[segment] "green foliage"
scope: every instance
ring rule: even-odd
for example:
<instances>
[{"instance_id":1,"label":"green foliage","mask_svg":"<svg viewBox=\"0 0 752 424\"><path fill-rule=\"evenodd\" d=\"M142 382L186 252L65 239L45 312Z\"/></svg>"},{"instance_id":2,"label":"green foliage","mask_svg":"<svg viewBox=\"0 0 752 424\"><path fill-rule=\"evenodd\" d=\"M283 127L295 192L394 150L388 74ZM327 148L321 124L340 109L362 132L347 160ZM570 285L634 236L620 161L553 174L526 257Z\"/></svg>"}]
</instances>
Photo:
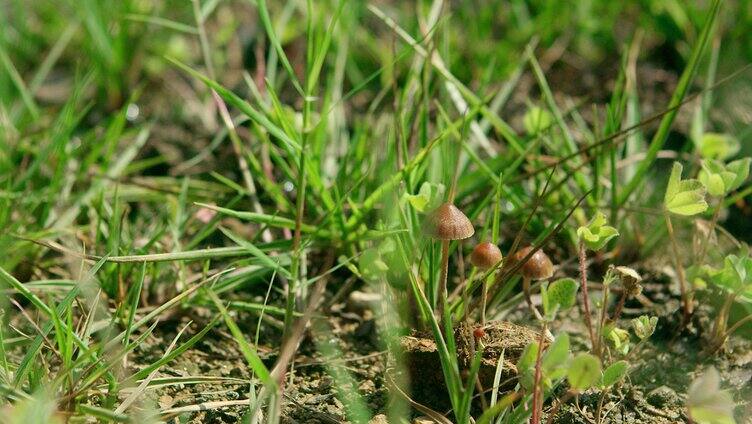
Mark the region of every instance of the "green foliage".
<instances>
[{"instance_id":1,"label":"green foliage","mask_svg":"<svg viewBox=\"0 0 752 424\"><path fill-rule=\"evenodd\" d=\"M646 315L642 315L637 318L632 319L631 322L632 328L636 336L641 340L645 340L652 336L655 331L656 326L658 321L658 317L650 317Z\"/></svg>"},{"instance_id":2,"label":"green foliage","mask_svg":"<svg viewBox=\"0 0 752 424\"><path fill-rule=\"evenodd\" d=\"M418 194L412 195L405 192L404 196L413 208L419 212L423 213L435 209L443 203L446 190L444 184L436 183L424 182L421 186Z\"/></svg>"},{"instance_id":3,"label":"green foliage","mask_svg":"<svg viewBox=\"0 0 752 424\"><path fill-rule=\"evenodd\" d=\"M566 375L567 370L570 359L570 339L567 333L561 333L548 348L543 354L541 360L541 372L542 376L541 381L544 387L548 388L553 387L554 383ZM516 366L520 375L520 382L527 390L531 390L533 386L534 380L535 364L539 346L537 342L533 342L527 346L518 360Z\"/></svg>"},{"instance_id":4,"label":"green foliage","mask_svg":"<svg viewBox=\"0 0 752 424\"><path fill-rule=\"evenodd\" d=\"M740 149L740 143L737 139L730 135L709 132L705 132L696 142L698 150L703 158L710 159L723 160L732 157L738 153Z\"/></svg>"},{"instance_id":5,"label":"green foliage","mask_svg":"<svg viewBox=\"0 0 752 424\"><path fill-rule=\"evenodd\" d=\"M678 215L689 216L704 212L708 207L705 197L706 190L704 185L699 180L693 179L682 180L681 177L683 166L678 162L674 162L664 197L664 206L667 211Z\"/></svg>"},{"instance_id":6,"label":"green foliage","mask_svg":"<svg viewBox=\"0 0 752 424\"><path fill-rule=\"evenodd\" d=\"M629 368L629 364L624 360L620 360L612 364L604 370L601 380L600 385L601 388L608 388L613 386L619 382L625 377L627 373Z\"/></svg>"},{"instance_id":7,"label":"green foliage","mask_svg":"<svg viewBox=\"0 0 752 424\"><path fill-rule=\"evenodd\" d=\"M578 238L583 242L588 249L595 251L602 249L610 240L619 235L617 228L607 225L607 220L605 215L599 210L587 225L579 227L577 231Z\"/></svg>"},{"instance_id":8,"label":"green foliage","mask_svg":"<svg viewBox=\"0 0 752 424\"><path fill-rule=\"evenodd\" d=\"M627 354L629 350L630 346L629 341L629 333L625 330L618 327L614 324L609 324L604 327L603 332L603 336L613 347L616 351L623 355Z\"/></svg>"},{"instance_id":9,"label":"green foliage","mask_svg":"<svg viewBox=\"0 0 752 424\"><path fill-rule=\"evenodd\" d=\"M752 302L752 258L749 254L740 256L730 254L724 260L724 266L720 269L709 269L708 272L710 281L722 290L732 294L741 294L743 299Z\"/></svg>"},{"instance_id":10,"label":"green foliage","mask_svg":"<svg viewBox=\"0 0 752 424\"><path fill-rule=\"evenodd\" d=\"M567 380L571 388L579 392L585 391L599 382L602 376L601 371L601 362L597 357L588 353L578 353L573 359L567 370Z\"/></svg>"},{"instance_id":11,"label":"green foliage","mask_svg":"<svg viewBox=\"0 0 752 424\"><path fill-rule=\"evenodd\" d=\"M526 112L523 118L523 124L527 133L531 135L536 135L549 127L554 123L554 118L548 110L535 106L531 106Z\"/></svg>"},{"instance_id":12,"label":"green foliage","mask_svg":"<svg viewBox=\"0 0 752 424\"><path fill-rule=\"evenodd\" d=\"M571 278L562 278L548 285L542 286L541 292L543 300L544 313L549 319L553 319L558 311L562 310L566 310L572 307L576 301L576 295L580 284L575 280Z\"/></svg>"},{"instance_id":13,"label":"green foliage","mask_svg":"<svg viewBox=\"0 0 752 424\"><path fill-rule=\"evenodd\" d=\"M708 193L713 196L721 197L738 188L747 178L749 174L750 164L752 158L745 158L725 164L716 160L703 160L701 169L698 178L707 189Z\"/></svg>"},{"instance_id":14,"label":"green foliage","mask_svg":"<svg viewBox=\"0 0 752 424\"><path fill-rule=\"evenodd\" d=\"M693 381L688 391L687 404L691 418L695 422L699 424L732 424L736 423L733 412L735 405L731 396L727 391L721 390L720 383L720 376L714 367L710 367L701 375Z\"/></svg>"}]
</instances>

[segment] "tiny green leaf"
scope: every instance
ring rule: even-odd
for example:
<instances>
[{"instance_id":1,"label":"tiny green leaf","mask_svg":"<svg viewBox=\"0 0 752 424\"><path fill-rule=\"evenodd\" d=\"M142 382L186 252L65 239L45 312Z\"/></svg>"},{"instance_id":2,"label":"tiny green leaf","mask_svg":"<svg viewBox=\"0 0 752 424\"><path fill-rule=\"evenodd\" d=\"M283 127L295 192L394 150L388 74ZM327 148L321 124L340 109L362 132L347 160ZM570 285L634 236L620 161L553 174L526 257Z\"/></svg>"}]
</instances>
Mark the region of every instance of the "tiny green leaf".
<instances>
[{"instance_id":1,"label":"tiny green leaf","mask_svg":"<svg viewBox=\"0 0 752 424\"><path fill-rule=\"evenodd\" d=\"M570 308L576 303L576 294L580 284L572 278L562 278L550 284L543 292L543 304L546 315L551 316L559 310L565 310Z\"/></svg>"},{"instance_id":2,"label":"tiny green leaf","mask_svg":"<svg viewBox=\"0 0 752 424\"><path fill-rule=\"evenodd\" d=\"M542 359L542 368L545 375L550 378L557 378L562 376L560 375L554 375L566 365L569 358L570 339L567 333L560 333L545 353Z\"/></svg>"},{"instance_id":3,"label":"tiny green leaf","mask_svg":"<svg viewBox=\"0 0 752 424\"><path fill-rule=\"evenodd\" d=\"M730 293L741 293L744 300L752 300L752 259L749 255L739 256L731 254L724 259L724 267L720 269L715 269L709 268L707 271L710 281L718 287Z\"/></svg>"},{"instance_id":4,"label":"tiny green leaf","mask_svg":"<svg viewBox=\"0 0 752 424\"><path fill-rule=\"evenodd\" d=\"M709 207L705 199L706 188L701 182L695 179L681 180L681 175L683 167L680 163L674 162L664 198L664 207L670 212L678 215L689 216L703 212Z\"/></svg>"},{"instance_id":5,"label":"tiny green leaf","mask_svg":"<svg viewBox=\"0 0 752 424\"><path fill-rule=\"evenodd\" d=\"M572 360L567 373L567 379L572 389L580 392L586 390L591 387L599 381L601 377L601 364L599 358L587 353L580 353Z\"/></svg>"},{"instance_id":6,"label":"tiny green leaf","mask_svg":"<svg viewBox=\"0 0 752 424\"><path fill-rule=\"evenodd\" d=\"M698 148L702 158L717 159L723 160L732 157L738 153L740 149L740 145L739 141L730 135L715 133L704 133L698 142Z\"/></svg>"},{"instance_id":7,"label":"tiny green leaf","mask_svg":"<svg viewBox=\"0 0 752 424\"><path fill-rule=\"evenodd\" d=\"M599 210L587 225L579 227L577 231L578 238L591 250L596 251L602 249L609 240L619 235L618 231L614 227L606 225L607 221L606 216Z\"/></svg>"},{"instance_id":8,"label":"tiny green leaf","mask_svg":"<svg viewBox=\"0 0 752 424\"><path fill-rule=\"evenodd\" d=\"M687 404L692 420L700 424L731 424L735 423L733 411L734 411L735 405L731 396L727 391L720 389L720 377L715 368L710 367L690 385L687 397Z\"/></svg>"},{"instance_id":9,"label":"tiny green leaf","mask_svg":"<svg viewBox=\"0 0 752 424\"><path fill-rule=\"evenodd\" d=\"M536 135L553 124L553 117L548 111L537 106L533 106L527 110L523 118L523 124L528 135Z\"/></svg>"},{"instance_id":10,"label":"tiny green leaf","mask_svg":"<svg viewBox=\"0 0 752 424\"><path fill-rule=\"evenodd\" d=\"M649 338L654 332L657 324L658 318L656 317L648 317L647 315L643 315L639 317L631 320L631 322L635 335L642 340Z\"/></svg>"},{"instance_id":11,"label":"tiny green leaf","mask_svg":"<svg viewBox=\"0 0 752 424\"><path fill-rule=\"evenodd\" d=\"M708 193L714 196L723 196L736 189L745 181L749 174L750 158L745 158L730 163L726 165L716 160L704 160L698 178L707 189Z\"/></svg>"},{"instance_id":12,"label":"tiny green leaf","mask_svg":"<svg viewBox=\"0 0 752 424\"><path fill-rule=\"evenodd\" d=\"M413 208L422 213L434 209L440 205L444 198L445 186L442 184L437 184L428 182L424 182L421 186L418 193L414 195L406 193L404 196Z\"/></svg>"},{"instance_id":13,"label":"tiny green leaf","mask_svg":"<svg viewBox=\"0 0 752 424\"><path fill-rule=\"evenodd\" d=\"M606 388L610 387L614 385L623 379L627 373L629 366L627 362L623 360L620 360L610 365L603 373L601 383L601 387Z\"/></svg>"}]
</instances>

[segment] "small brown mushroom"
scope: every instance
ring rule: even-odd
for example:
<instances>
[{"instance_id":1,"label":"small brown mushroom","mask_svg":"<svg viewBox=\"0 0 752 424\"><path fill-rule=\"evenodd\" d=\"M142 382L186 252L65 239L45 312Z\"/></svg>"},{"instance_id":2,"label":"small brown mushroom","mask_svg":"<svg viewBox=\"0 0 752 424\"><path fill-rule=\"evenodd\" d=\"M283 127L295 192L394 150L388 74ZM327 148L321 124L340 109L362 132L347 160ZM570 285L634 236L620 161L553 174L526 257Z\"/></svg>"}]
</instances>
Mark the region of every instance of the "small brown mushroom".
<instances>
[{"instance_id":1,"label":"small brown mushroom","mask_svg":"<svg viewBox=\"0 0 752 424\"><path fill-rule=\"evenodd\" d=\"M475 231L473 225L464 213L451 203L444 203L429 214L426 224L426 232L431 237L442 241L459 240L471 237Z\"/></svg>"},{"instance_id":2,"label":"small brown mushroom","mask_svg":"<svg viewBox=\"0 0 752 424\"><path fill-rule=\"evenodd\" d=\"M473 225L464 213L451 203L445 203L440 206L430 213L424 227L426 234L435 239L441 240L442 249L441 277L439 283L439 296L437 308L438 319L442 320L443 312L447 298L447 289L449 242L452 240L461 240L471 237L475 231Z\"/></svg>"},{"instance_id":3,"label":"small brown mushroom","mask_svg":"<svg viewBox=\"0 0 752 424\"><path fill-rule=\"evenodd\" d=\"M503 258L501 251L495 244L488 242L482 242L475 247L470 257L471 263L478 268L485 271L489 270L495 267ZM488 285L488 281L482 281L483 287L481 311L481 324L484 324L486 320L486 312Z\"/></svg>"},{"instance_id":4,"label":"small brown mushroom","mask_svg":"<svg viewBox=\"0 0 752 424\"><path fill-rule=\"evenodd\" d=\"M534 281L549 279L553 275L554 271L553 265L549 257L540 248L522 265L521 270L523 277ZM524 260L525 258L534 248L533 246L528 246L514 253L514 263Z\"/></svg>"},{"instance_id":5,"label":"small brown mushroom","mask_svg":"<svg viewBox=\"0 0 752 424\"><path fill-rule=\"evenodd\" d=\"M529 307L538 320L543 318L532 302L530 291L530 287L531 281L545 280L551 277L554 272L553 265L549 257L543 251L539 249L519 268L523 278L523 291ZM516 252L513 256L513 262L517 263L525 259L535 247L528 246Z\"/></svg>"},{"instance_id":6,"label":"small brown mushroom","mask_svg":"<svg viewBox=\"0 0 752 424\"><path fill-rule=\"evenodd\" d=\"M470 260L472 264L482 270L489 270L498 264L503 258L501 251L495 244L488 242L481 242L473 250L470 257Z\"/></svg>"}]
</instances>

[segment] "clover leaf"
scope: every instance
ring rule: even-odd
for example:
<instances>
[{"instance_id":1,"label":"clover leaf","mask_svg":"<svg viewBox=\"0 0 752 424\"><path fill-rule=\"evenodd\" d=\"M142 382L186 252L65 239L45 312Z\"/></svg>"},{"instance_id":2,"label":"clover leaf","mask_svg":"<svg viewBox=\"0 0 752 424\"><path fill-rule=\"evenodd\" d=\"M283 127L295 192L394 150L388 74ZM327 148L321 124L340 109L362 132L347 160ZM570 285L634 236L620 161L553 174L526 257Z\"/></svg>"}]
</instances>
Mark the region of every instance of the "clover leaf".
<instances>
[{"instance_id":1,"label":"clover leaf","mask_svg":"<svg viewBox=\"0 0 752 424\"><path fill-rule=\"evenodd\" d=\"M706 188L699 180L695 179L682 180L681 175L683 167L680 163L674 162L664 198L664 206L666 210L677 215L690 216L703 212L709 207L705 200Z\"/></svg>"},{"instance_id":2,"label":"clover leaf","mask_svg":"<svg viewBox=\"0 0 752 424\"><path fill-rule=\"evenodd\" d=\"M741 256L732 255L725 256L724 262L724 267L716 270L712 269L708 271L710 281L720 288L731 293L738 293L742 294L745 300L752 301L752 259L749 255Z\"/></svg>"},{"instance_id":3,"label":"clover leaf","mask_svg":"<svg viewBox=\"0 0 752 424\"><path fill-rule=\"evenodd\" d=\"M749 174L750 158L744 158L725 165L721 162L716 160L704 160L702 163L702 169L697 177L707 189L708 193L714 196L723 196L739 187L745 181Z\"/></svg>"},{"instance_id":4,"label":"clover leaf","mask_svg":"<svg viewBox=\"0 0 752 424\"><path fill-rule=\"evenodd\" d=\"M623 360L620 360L610 365L603 373L600 384L602 388L607 388L612 386L622 380L627 373L629 366L627 362Z\"/></svg>"},{"instance_id":5,"label":"clover leaf","mask_svg":"<svg viewBox=\"0 0 752 424\"><path fill-rule=\"evenodd\" d=\"M657 317L650 317L646 315L643 315L639 317L631 320L632 327L635 334L639 339L644 340L650 337L655 331L658 319Z\"/></svg>"},{"instance_id":6,"label":"clover leaf","mask_svg":"<svg viewBox=\"0 0 752 424\"><path fill-rule=\"evenodd\" d=\"M422 213L437 208L442 202L444 197L445 187L443 184L437 183L424 182L421 186L418 193L414 195L407 193L404 196L413 208Z\"/></svg>"},{"instance_id":7,"label":"clover leaf","mask_svg":"<svg viewBox=\"0 0 752 424\"><path fill-rule=\"evenodd\" d=\"M549 318L553 318L556 313L560 310L565 310L570 308L576 303L576 294L580 284L572 278L563 278L553 282L550 285L542 287L542 292L544 312Z\"/></svg>"},{"instance_id":8,"label":"clover leaf","mask_svg":"<svg viewBox=\"0 0 752 424\"><path fill-rule=\"evenodd\" d=\"M599 210L587 225L579 227L577 231L578 238L591 250L596 251L602 249L609 240L619 235L618 231L614 227L607 225L607 221L606 216L601 212Z\"/></svg>"},{"instance_id":9,"label":"clover leaf","mask_svg":"<svg viewBox=\"0 0 752 424\"><path fill-rule=\"evenodd\" d=\"M720 389L720 377L715 368L710 367L690 385L687 396L687 404L691 418L695 422L702 424L730 424L735 423L734 414L735 405L729 392Z\"/></svg>"},{"instance_id":10,"label":"clover leaf","mask_svg":"<svg viewBox=\"0 0 752 424\"><path fill-rule=\"evenodd\" d=\"M711 133L704 133L698 141L698 149L702 157L723 160L734 156L740 149L740 144L737 139L727 134Z\"/></svg>"},{"instance_id":11,"label":"clover leaf","mask_svg":"<svg viewBox=\"0 0 752 424\"><path fill-rule=\"evenodd\" d=\"M567 373L567 379L572 389L581 392L591 387L599 381L602 377L601 370L601 361L596 357L587 353L580 353L572 360Z\"/></svg>"}]
</instances>

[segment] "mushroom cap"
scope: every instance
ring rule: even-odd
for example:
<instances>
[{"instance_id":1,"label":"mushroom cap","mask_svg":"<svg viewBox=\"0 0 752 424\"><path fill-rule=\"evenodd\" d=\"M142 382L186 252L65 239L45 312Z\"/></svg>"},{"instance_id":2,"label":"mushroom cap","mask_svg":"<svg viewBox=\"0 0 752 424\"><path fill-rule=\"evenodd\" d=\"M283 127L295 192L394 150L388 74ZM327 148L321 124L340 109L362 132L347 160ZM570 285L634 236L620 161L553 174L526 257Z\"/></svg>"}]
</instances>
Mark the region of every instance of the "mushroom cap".
<instances>
[{"instance_id":1,"label":"mushroom cap","mask_svg":"<svg viewBox=\"0 0 752 424\"><path fill-rule=\"evenodd\" d=\"M533 280L544 280L550 278L554 273L553 265L549 257L540 249L539 249L522 265L521 270L523 277ZM533 246L528 246L516 252L513 257L515 263L521 261L535 248Z\"/></svg>"},{"instance_id":2,"label":"mushroom cap","mask_svg":"<svg viewBox=\"0 0 752 424\"><path fill-rule=\"evenodd\" d=\"M488 242L482 242L475 246L470 256L470 260L473 265L481 269L486 270L493 268L503 257L501 251L495 244Z\"/></svg>"},{"instance_id":3,"label":"mushroom cap","mask_svg":"<svg viewBox=\"0 0 752 424\"><path fill-rule=\"evenodd\" d=\"M465 214L451 203L444 203L429 214L426 223L425 229L429 236L441 240L459 240L471 237L475 231L472 224Z\"/></svg>"}]
</instances>

